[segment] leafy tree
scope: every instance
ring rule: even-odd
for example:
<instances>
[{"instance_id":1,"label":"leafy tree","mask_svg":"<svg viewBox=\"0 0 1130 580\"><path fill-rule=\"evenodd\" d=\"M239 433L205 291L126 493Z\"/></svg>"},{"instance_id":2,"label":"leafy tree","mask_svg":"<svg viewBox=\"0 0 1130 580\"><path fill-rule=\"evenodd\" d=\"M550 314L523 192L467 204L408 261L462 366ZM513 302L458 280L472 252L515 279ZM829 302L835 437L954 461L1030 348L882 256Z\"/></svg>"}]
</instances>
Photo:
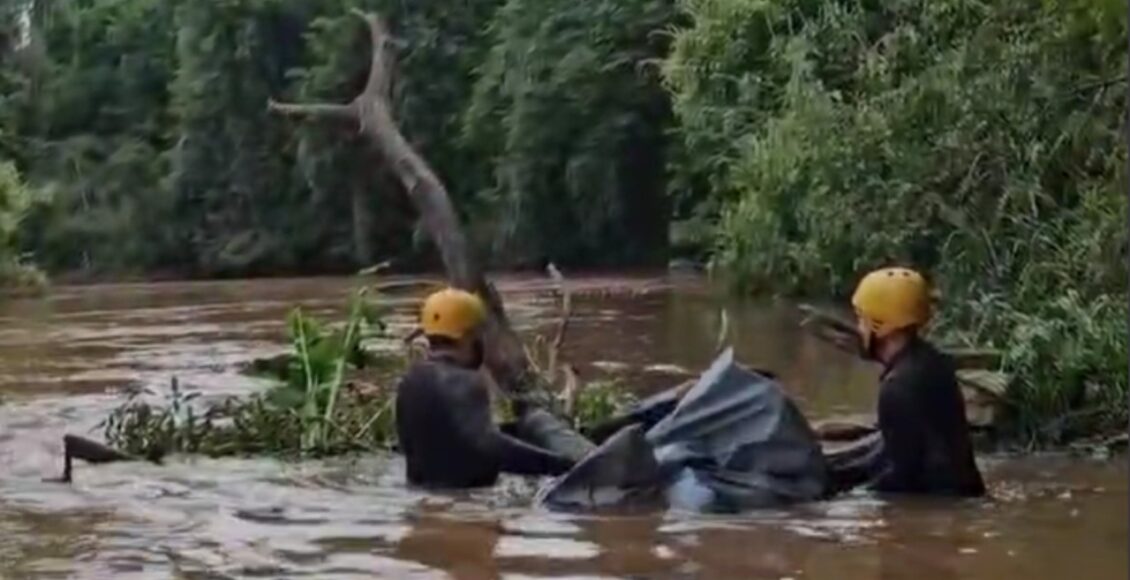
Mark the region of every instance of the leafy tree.
<instances>
[{"instance_id":1,"label":"leafy tree","mask_svg":"<svg viewBox=\"0 0 1130 580\"><path fill-rule=\"evenodd\" d=\"M662 0L641 0L580 3L563 0L509 0L491 24L492 48L484 63L467 116L467 140L494 158L494 185L485 192L492 208L500 244L495 248L505 259L521 262L551 260L561 263L615 264L656 262L666 257L669 209L666 192L666 132L670 125L669 101L660 84L656 61L665 54L669 36L664 31L677 20L673 4Z\"/></svg>"},{"instance_id":2,"label":"leafy tree","mask_svg":"<svg viewBox=\"0 0 1130 580\"><path fill-rule=\"evenodd\" d=\"M38 262L52 269L79 269L93 266L154 266L161 260L163 204L159 186L165 174L162 155L167 136L167 86L172 68L171 9L156 0L77 1L35 4L42 16L35 20L35 37L43 39L39 60L7 78L10 91L0 109L0 130L14 135L10 151L27 173L29 180L53 193L51 205L37 210L29 217L25 245L34 252Z\"/></svg>"},{"instance_id":3,"label":"leafy tree","mask_svg":"<svg viewBox=\"0 0 1130 580\"><path fill-rule=\"evenodd\" d=\"M37 289L42 287L46 280L38 270L23 261L19 249L19 236L21 223L28 209L35 200L35 196L22 180L14 165L10 162L0 161L0 285L7 290L14 288L26 288Z\"/></svg>"}]
</instances>

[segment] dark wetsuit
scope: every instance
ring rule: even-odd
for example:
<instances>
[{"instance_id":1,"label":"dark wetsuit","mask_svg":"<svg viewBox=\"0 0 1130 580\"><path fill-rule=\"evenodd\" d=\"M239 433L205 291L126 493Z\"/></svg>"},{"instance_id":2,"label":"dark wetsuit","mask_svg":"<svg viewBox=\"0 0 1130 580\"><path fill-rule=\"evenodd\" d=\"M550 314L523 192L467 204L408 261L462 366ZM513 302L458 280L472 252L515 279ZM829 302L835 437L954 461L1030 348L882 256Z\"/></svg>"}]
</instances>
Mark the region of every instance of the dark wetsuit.
<instances>
[{"instance_id":1,"label":"dark wetsuit","mask_svg":"<svg viewBox=\"0 0 1130 580\"><path fill-rule=\"evenodd\" d=\"M974 460L965 408L952 360L925 341L915 337L894 359L883 374L878 403L878 418L883 450L875 467L878 477L873 481L872 488L881 492L968 496L979 496L985 492L983 481Z\"/></svg>"},{"instance_id":2,"label":"dark wetsuit","mask_svg":"<svg viewBox=\"0 0 1130 580\"><path fill-rule=\"evenodd\" d=\"M438 487L461 488L493 485L501 471L527 475L557 475L573 467L570 460L526 443L501 432L492 421L488 388L477 372L438 358L413 364L399 383L396 404L396 420L400 447L406 458L408 479L411 484Z\"/></svg>"}]
</instances>

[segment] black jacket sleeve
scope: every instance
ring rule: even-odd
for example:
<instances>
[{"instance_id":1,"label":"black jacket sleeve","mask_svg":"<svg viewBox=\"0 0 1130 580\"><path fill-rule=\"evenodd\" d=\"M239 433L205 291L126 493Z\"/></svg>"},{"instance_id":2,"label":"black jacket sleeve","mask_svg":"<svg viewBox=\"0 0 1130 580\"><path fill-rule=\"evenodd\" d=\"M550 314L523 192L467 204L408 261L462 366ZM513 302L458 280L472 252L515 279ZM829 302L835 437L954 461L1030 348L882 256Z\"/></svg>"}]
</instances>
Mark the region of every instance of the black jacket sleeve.
<instances>
[{"instance_id":1,"label":"black jacket sleeve","mask_svg":"<svg viewBox=\"0 0 1130 580\"><path fill-rule=\"evenodd\" d=\"M485 388L478 386L464 390L463 395L464 401L456 407L466 414L456 420L458 434L481 453L495 460L503 472L525 475L557 475L569 470L572 466L572 462L566 458L531 445L504 433L494 424L490 412L489 396Z\"/></svg>"},{"instance_id":2,"label":"black jacket sleeve","mask_svg":"<svg viewBox=\"0 0 1130 580\"><path fill-rule=\"evenodd\" d=\"M878 414L879 428L882 434L885 465L885 469L873 485L874 489L883 492L899 492L918 490L922 482L917 481L922 471L921 465L924 460L925 449L923 429L925 417L920 416L919 409L909 385L896 378L890 384L884 385L879 397Z\"/></svg>"}]
</instances>

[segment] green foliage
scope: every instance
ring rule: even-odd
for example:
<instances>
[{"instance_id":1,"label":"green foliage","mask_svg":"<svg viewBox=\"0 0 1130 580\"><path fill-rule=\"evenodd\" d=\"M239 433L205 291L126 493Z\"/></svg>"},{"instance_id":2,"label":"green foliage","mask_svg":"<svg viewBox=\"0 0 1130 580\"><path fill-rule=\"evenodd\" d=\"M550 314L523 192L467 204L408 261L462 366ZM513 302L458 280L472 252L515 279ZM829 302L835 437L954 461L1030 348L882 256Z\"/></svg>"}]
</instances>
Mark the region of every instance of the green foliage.
<instances>
[{"instance_id":1,"label":"green foliage","mask_svg":"<svg viewBox=\"0 0 1130 580\"><path fill-rule=\"evenodd\" d=\"M156 267L163 259L171 223L170 204L159 185L167 172L162 154L169 139L167 105L173 58L172 11L167 2L148 0L117 0L110 2L37 2L44 12L35 34L43 43L39 63L22 69L22 75L9 79L11 90L0 109L0 131L13 134L12 152L32 183L53 193L50 202L29 215L23 247L34 252L36 261L51 270L111 269Z\"/></svg>"},{"instance_id":2,"label":"green foliage","mask_svg":"<svg viewBox=\"0 0 1130 580\"><path fill-rule=\"evenodd\" d=\"M42 61L32 66L4 67L0 82L0 153L13 158L35 186L53 191L52 203L36 210L28 219L23 243L47 269L90 274L159 271L202 276L357 269L386 256L413 258L413 217L407 198L354 132L339 128L297 124L268 115L267 98L347 101L363 86L369 60L368 36L349 8L375 9L392 19L400 44L396 110L405 131L449 181L460 199L471 197L476 181L461 178L484 164L459 146L454 136L471 89L473 67L486 47L479 44L496 0L412 6L397 2L246 0L199 2L152 0L36 2L35 34L43 40ZM0 30L19 29L7 10L0 14Z\"/></svg>"},{"instance_id":3,"label":"green foliage","mask_svg":"<svg viewBox=\"0 0 1130 580\"><path fill-rule=\"evenodd\" d=\"M655 61L665 54L668 36L664 32L676 15L670 0L640 0L581 3L564 0L509 0L491 24L492 48L479 70L479 79L467 114L466 141L494 158L494 186L485 192L487 204L494 208L495 251L506 259L523 263L654 263L665 258L669 207L666 196L665 133L670 121L667 99L660 85Z\"/></svg>"},{"instance_id":4,"label":"green foliage","mask_svg":"<svg viewBox=\"0 0 1130 580\"><path fill-rule=\"evenodd\" d=\"M32 192L23 182L13 163L0 161L0 287L9 290L15 289L32 290L42 289L46 284L46 279L39 270L22 262L19 250L19 232L22 221L35 200Z\"/></svg>"},{"instance_id":5,"label":"green foliage","mask_svg":"<svg viewBox=\"0 0 1130 580\"><path fill-rule=\"evenodd\" d=\"M199 409L193 402L200 394L181 391L175 380L163 403L154 405L134 395L109 415L102 425L106 441L121 451L137 456L151 457L174 453L199 453L213 456L266 454L289 456L329 456L361 450L387 449L393 445L395 429L392 407L393 395L387 390L365 393L345 388L346 369L363 367L370 359L361 347L363 339L384 332L383 309L379 303L370 302L364 289L353 298L348 319L342 329L330 329L294 310L288 324L292 348L282 383L265 392L241 399L231 398Z\"/></svg>"},{"instance_id":6,"label":"green foliage","mask_svg":"<svg viewBox=\"0 0 1130 580\"><path fill-rule=\"evenodd\" d=\"M376 306L366 303L364 289L354 298L344 330L326 332L314 321L304 317L299 308L290 315L289 325L292 344L296 357L292 360L286 385L271 394L272 400L281 407L297 411L302 422L302 450L330 448L336 428L334 422L337 401L345 379L346 365L360 367L366 359L361 345L365 329L373 325L381 333L385 327Z\"/></svg>"},{"instance_id":7,"label":"green foliage","mask_svg":"<svg viewBox=\"0 0 1130 580\"><path fill-rule=\"evenodd\" d=\"M30 215L23 244L49 270L94 274L157 271L202 276L353 270L391 256L402 267L419 267L424 254L413 210L399 183L354 130L317 123L297 123L270 116L266 100L346 102L364 86L370 59L369 37L351 9L376 10L391 22L398 65L393 90L396 117L404 133L443 178L459 211L470 219L473 242L495 251L494 262L508 264L553 258L571 263L653 263L665 257L669 206L665 195L668 103L652 62L664 55L668 36L662 32L677 16L671 0L639 0L588 7L576 3L484 0L414 4L387 0L225 0L210 2L150 0L35 2L30 28L38 42L0 75L0 152L13 157L32 184L53 191L52 202ZM0 42L10 46L22 27L20 3L0 14Z\"/></svg>"},{"instance_id":8,"label":"green foliage","mask_svg":"<svg viewBox=\"0 0 1130 580\"><path fill-rule=\"evenodd\" d=\"M1013 399L1017 430L1043 441L1056 441L1065 430L1043 428L1082 410L1079 385L1094 384L1101 400L1125 400L1125 315L1111 316L1096 305L1126 302L1126 145L1122 130L1125 107L1126 14L1109 3L1039 1L983 3L967 0L867 3L782 1L685 0L696 25L679 33L665 71L687 148L702 152L679 171L710 174L719 197L716 262L753 288L804 293L845 293L865 269L897 261L929 271L946 299L942 333L971 328L977 341L998 343L1010 352L1006 369L1019 375Z\"/></svg>"},{"instance_id":9,"label":"green foliage","mask_svg":"<svg viewBox=\"0 0 1130 580\"><path fill-rule=\"evenodd\" d=\"M294 174L295 150L291 126L272 117L265 107L269 98L282 94L287 85L287 71L300 63L303 34L311 7L298 3L269 0L242 0L222 2L181 2L175 16L177 63L170 90L178 140L171 150L170 187L178 212L177 247L195 271L207 274L249 273L290 269L316 249L318 229L304 227L309 197Z\"/></svg>"},{"instance_id":10,"label":"green foliage","mask_svg":"<svg viewBox=\"0 0 1130 580\"><path fill-rule=\"evenodd\" d=\"M579 392L576 400L572 418L575 428L583 431L626 411L634 404L638 402L638 398L618 379L603 381L594 381L586 384Z\"/></svg>"},{"instance_id":11,"label":"green foliage","mask_svg":"<svg viewBox=\"0 0 1130 580\"><path fill-rule=\"evenodd\" d=\"M1022 311L999 298L978 302L975 328L981 329L974 339L983 343L997 340L1004 353L1003 367L1016 378L1007 393L1005 428L1010 442L1030 447L1048 443L1061 444L1077 438L1123 431L1130 417L1127 412L1128 390L1125 357L1130 348L1130 336L1126 327L1124 298L1103 295L1087 301L1076 290L1068 290L1064 295L1036 303L1031 311Z\"/></svg>"},{"instance_id":12,"label":"green foliage","mask_svg":"<svg viewBox=\"0 0 1130 580\"><path fill-rule=\"evenodd\" d=\"M332 426L315 440L309 436L311 424L292 408L278 406L263 396L257 395L242 399L232 398L200 408L195 402L200 393L187 393L174 387L160 402L149 402L133 396L113 411L102 424L103 434L108 443L122 452L139 457L155 458L174 453L202 454L215 457L265 455L288 457L313 457L338 455L356 451L386 449L392 444L395 432L391 397L348 395L325 424Z\"/></svg>"}]
</instances>

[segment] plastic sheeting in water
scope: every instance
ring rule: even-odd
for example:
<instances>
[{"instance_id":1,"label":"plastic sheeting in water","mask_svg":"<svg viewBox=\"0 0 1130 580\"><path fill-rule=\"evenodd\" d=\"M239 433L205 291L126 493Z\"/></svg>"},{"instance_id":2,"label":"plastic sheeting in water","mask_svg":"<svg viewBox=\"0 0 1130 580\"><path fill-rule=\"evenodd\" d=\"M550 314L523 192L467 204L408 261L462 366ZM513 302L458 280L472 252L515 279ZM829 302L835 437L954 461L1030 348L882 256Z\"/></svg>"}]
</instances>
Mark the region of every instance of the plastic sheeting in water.
<instances>
[{"instance_id":1,"label":"plastic sheeting in water","mask_svg":"<svg viewBox=\"0 0 1130 580\"><path fill-rule=\"evenodd\" d=\"M776 381L735 364L731 348L721 354L687 394L674 404L656 398L656 407L674 406L653 424L649 424L647 405L632 414L645 420L623 427L575 466L570 472L554 480L539 495L540 502L551 509L584 510L645 505L703 512L737 512L821 499L828 488L828 468L813 429Z\"/></svg>"}]
</instances>

